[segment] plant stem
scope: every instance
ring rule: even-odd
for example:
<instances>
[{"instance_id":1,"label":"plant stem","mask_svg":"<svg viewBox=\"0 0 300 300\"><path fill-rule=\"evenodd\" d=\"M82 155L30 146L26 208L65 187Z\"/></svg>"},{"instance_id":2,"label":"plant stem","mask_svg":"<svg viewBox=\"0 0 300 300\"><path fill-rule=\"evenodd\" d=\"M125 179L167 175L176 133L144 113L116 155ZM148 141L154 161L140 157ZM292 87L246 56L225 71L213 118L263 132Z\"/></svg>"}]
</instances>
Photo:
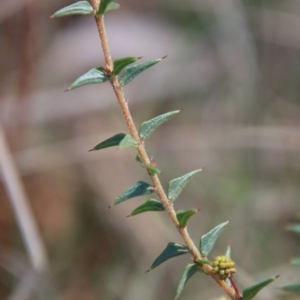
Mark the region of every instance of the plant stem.
<instances>
[{"instance_id":1,"label":"plant stem","mask_svg":"<svg viewBox=\"0 0 300 300\"><path fill-rule=\"evenodd\" d=\"M8 193L10 202L12 206L15 216L23 238L33 269L40 274L45 273L48 269L48 261L44 245L33 215L29 206L29 202L27 198L15 164L8 147L3 128L0 123L0 171L2 171L3 180Z\"/></svg>"},{"instance_id":2,"label":"plant stem","mask_svg":"<svg viewBox=\"0 0 300 300\"><path fill-rule=\"evenodd\" d=\"M156 192L165 209L184 241L188 248L195 262L198 259L203 258L194 244L188 233L187 229L180 226L176 217L176 212L173 207L172 203L168 198L157 175L149 175L151 179ZM137 150L144 165L151 163L149 157L145 149L143 142L139 137L137 129L133 120L126 100L121 86L116 76L112 75L110 81L116 96L129 130L132 136L138 144ZM112 72L113 65L106 36L103 16L97 14L95 18L100 37L105 60L106 69L110 72ZM239 295L236 294L234 289L230 287L222 280L218 276L212 272L212 266L205 264L201 266L231 298L235 300L239 300ZM95 10L98 6L94 6Z\"/></svg>"}]
</instances>

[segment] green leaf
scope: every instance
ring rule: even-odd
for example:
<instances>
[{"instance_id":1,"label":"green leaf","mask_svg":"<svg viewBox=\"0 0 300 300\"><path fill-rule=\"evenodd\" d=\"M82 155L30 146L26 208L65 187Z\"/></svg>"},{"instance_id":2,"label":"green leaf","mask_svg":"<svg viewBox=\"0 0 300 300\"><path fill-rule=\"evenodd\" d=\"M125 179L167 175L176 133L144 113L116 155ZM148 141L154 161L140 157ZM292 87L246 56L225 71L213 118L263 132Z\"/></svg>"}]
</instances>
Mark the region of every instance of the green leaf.
<instances>
[{"instance_id":1,"label":"green leaf","mask_svg":"<svg viewBox=\"0 0 300 300\"><path fill-rule=\"evenodd\" d=\"M143 164L143 162L139 154L137 154L135 158L135 159L138 163Z\"/></svg>"},{"instance_id":2,"label":"green leaf","mask_svg":"<svg viewBox=\"0 0 300 300\"><path fill-rule=\"evenodd\" d=\"M123 133L119 133L104 141L98 144L93 148L90 150L89 151L99 150L102 149L115 146L118 146L123 139L127 135Z\"/></svg>"},{"instance_id":3,"label":"green leaf","mask_svg":"<svg viewBox=\"0 0 300 300\"><path fill-rule=\"evenodd\" d=\"M295 265L300 266L300 257L296 257L298 258L293 258L291 261L292 264Z\"/></svg>"},{"instance_id":4,"label":"green leaf","mask_svg":"<svg viewBox=\"0 0 300 300\"><path fill-rule=\"evenodd\" d=\"M119 76L119 80L121 85L124 86L128 84L131 81L138 75L142 72L161 61L164 57L163 58L150 60L145 62L138 63L128 66L123 70Z\"/></svg>"},{"instance_id":5,"label":"green leaf","mask_svg":"<svg viewBox=\"0 0 300 300\"><path fill-rule=\"evenodd\" d=\"M200 242L200 252L203 256L207 256L211 251L217 239L224 228L229 222L230 221L228 221L221 224L214 228L206 234L201 237Z\"/></svg>"},{"instance_id":6,"label":"green leaf","mask_svg":"<svg viewBox=\"0 0 300 300\"><path fill-rule=\"evenodd\" d=\"M149 175L153 176L155 175L159 175L161 172L158 168L154 167L150 164L147 164L146 167L149 174Z\"/></svg>"},{"instance_id":7,"label":"green leaf","mask_svg":"<svg viewBox=\"0 0 300 300\"><path fill-rule=\"evenodd\" d=\"M297 294L300 295L300 284L290 284L292 285L287 285L282 287L283 290L288 292L292 292Z\"/></svg>"},{"instance_id":8,"label":"green leaf","mask_svg":"<svg viewBox=\"0 0 300 300\"><path fill-rule=\"evenodd\" d=\"M191 172L181 177L174 179L169 182L168 189L168 198L173 201L177 198L183 189L190 180L202 170L203 169L199 169Z\"/></svg>"},{"instance_id":9,"label":"green leaf","mask_svg":"<svg viewBox=\"0 0 300 300\"><path fill-rule=\"evenodd\" d=\"M184 245L179 244L170 242L160 255L158 256L152 264L150 270L155 268L164 262L171 258L185 254L189 252L188 248Z\"/></svg>"},{"instance_id":10,"label":"green leaf","mask_svg":"<svg viewBox=\"0 0 300 300\"><path fill-rule=\"evenodd\" d=\"M135 197L149 194L153 193L155 189L154 188L153 186L147 183L142 181L139 181L136 183L120 195L119 196L114 202L111 206L116 205L127 200Z\"/></svg>"},{"instance_id":11,"label":"green leaf","mask_svg":"<svg viewBox=\"0 0 300 300\"><path fill-rule=\"evenodd\" d=\"M148 121L142 123L139 129L139 134L140 138L144 139L149 137L155 130L157 128L172 117L180 112L180 110L176 110L178 111L174 111L163 114L152 119Z\"/></svg>"},{"instance_id":12,"label":"green leaf","mask_svg":"<svg viewBox=\"0 0 300 300\"><path fill-rule=\"evenodd\" d=\"M123 149L129 147L137 148L138 147L138 143L133 139L131 135L125 135L125 137L120 141L119 145L119 149Z\"/></svg>"},{"instance_id":13,"label":"green leaf","mask_svg":"<svg viewBox=\"0 0 300 300\"><path fill-rule=\"evenodd\" d=\"M178 298L182 292L185 285L188 280L199 270L199 266L196 264L188 264L185 269L178 286L177 289L176 294L174 300L178 299Z\"/></svg>"},{"instance_id":14,"label":"green leaf","mask_svg":"<svg viewBox=\"0 0 300 300\"><path fill-rule=\"evenodd\" d=\"M280 276L276 276L268 279L257 284L247 288L243 290L243 300L250 300L254 298L258 293L259 291L271 283Z\"/></svg>"},{"instance_id":15,"label":"green leaf","mask_svg":"<svg viewBox=\"0 0 300 300\"><path fill-rule=\"evenodd\" d=\"M290 224L287 226L287 230L300 234L300 224L296 223L294 224Z\"/></svg>"},{"instance_id":16,"label":"green leaf","mask_svg":"<svg viewBox=\"0 0 300 300\"><path fill-rule=\"evenodd\" d=\"M98 11L97 14L102 15L104 15L106 11L119 8L119 4L117 3L113 0L101 0L100 6Z\"/></svg>"},{"instance_id":17,"label":"green leaf","mask_svg":"<svg viewBox=\"0 0 300 300\"><path fill-rule=\"evenodd\" d=\"M93 8L88 1L80 1L65 7L55 12L50 18L61 17L69 15L73 15L77 14L84 15L92 15L93 13Z\"/></svg>"},{"instance_id":18,"label":"green leaf","mask_svg":"<svg viewBox=\"0 0 300 300\"><path fill-rule=\"evenodd\" d=\"M133 63L139 59L139 57L127 57L123 58L117 59L113 62L113 73L114 75L118 75L124 68Z\"/></svg>"},{"instance_id":19,"label":"green leaf","mask_svg":"<svg viewBox=\"0 0 300 300\"><path fill-rule=\"evenodd\" d=\"M176 216L179 223L182 228L186 227L189 220L193 215L199 212L199 209L195 209L193 210L181 210L177 211Z\"/></svg>"},{"instance_id":20,"label":"green leaf","mask_svg":"<svg viewBox=\"0 0 300 300\"><path fill-rule=\"evenodd\" d=\"M231 256L231 249L230 245L228 245L225 255L225 256L230 258Z\"/></svg>"},{"instance_id":21,"label":"green leaf","mask_svg":"<svg viewBox=\"0 0 300 300\"><path fill-rule=\"evenodd\" d=\"M137 148L138 144L130 135L122 133L120 133L100 143L93 148L88 151L93 151L102 149L115 146L119 146L119 149L123 149L129 147Z\"/></svg>"},{"instance_id":22,"label":"green leaf","mask_svg":"<svg viewBox=\"0 0 300 300\"><path fill-rule=\"evenodd\" d=\"M133 211L132 212L129 216L131 216L138 215L138 214L150 211L164 211L164 207L162 203L159 201L155 199L150 198L144 203L138 207Z\"/></svg>"},{"instance_id":23,"label":"green leaf","mask_svg":"<svg viewBox=\"0 0 300 300\"><path fill-rule=\"evenodd\" d=\"M77 88L84 85L91 84L105 83L108 79L107 75L105 73L103 68L102 67L98 67L90 70L86 73L81 76L74 81L68 89L67 91Z\"/></svg>"}]
</instances>

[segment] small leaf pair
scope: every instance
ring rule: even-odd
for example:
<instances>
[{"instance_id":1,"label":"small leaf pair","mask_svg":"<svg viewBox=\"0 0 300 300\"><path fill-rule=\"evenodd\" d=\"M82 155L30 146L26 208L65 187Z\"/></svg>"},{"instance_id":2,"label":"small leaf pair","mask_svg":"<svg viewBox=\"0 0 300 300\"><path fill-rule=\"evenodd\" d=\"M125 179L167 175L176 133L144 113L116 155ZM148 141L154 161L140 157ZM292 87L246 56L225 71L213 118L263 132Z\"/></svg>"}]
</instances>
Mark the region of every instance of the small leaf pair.
<instances>
[{"instance_id":1,"label":"small leaf pair","mask_svg":"<svg viewBox=\"0 0 300 300\"><path fill-rule=\"evenodd\" d=\"M98 144L93 148L89 151L101 150L110 147L117 146L121 149L128 147L138 148L138 144L131 136L123 133L119 133L104 141ZM150 136L152 132L154 132L156 128L168 120L173 116L177 114L180 111L174 111L159 116L141 124L139 132L141 137L145 138ZM155 167L148 165L148 172L159 173ZM140 156L137 156L137 160L142 163ZM183 182L184 181L182 178L181 182ZM184 178L187 178L186 174ZM184 184L181 183L181 187Z\"/></svg>"},{"instance_id":2,"label":"small leaf pair","mask_svg":"<svg viewBox=\"0 0 300 300\"><path fill-rule=\"evenodd\" d=\"M163 58L149 60L141 63L132 64L141 57L124 57L126 58L121 58L114 61L114 65L113 70L111 75L119 76L119 81L122 86L126 85L142 72L161 61ZM103 67L97 67L90 70L76 79L67 90L69 91L84 85L93 84L103 83L109 80L109 76L105 71Z\"/></svg>"},{"instance_id":3,"label":"small leaf pair","mask_svg":"<svg viewBox=\"0 0 300 300\"><path fill-rule=\"evenodd\" d=\"M88 1L80 1L65 7L55 12L50 18L54 18L72 15L94 15L95 11L91 5ZM113 0L102 0L99 7L98 11L96 13L98 15L104 15L107 11L119 8L119 4L117 3Z\"/></svg>"}]
</instances>

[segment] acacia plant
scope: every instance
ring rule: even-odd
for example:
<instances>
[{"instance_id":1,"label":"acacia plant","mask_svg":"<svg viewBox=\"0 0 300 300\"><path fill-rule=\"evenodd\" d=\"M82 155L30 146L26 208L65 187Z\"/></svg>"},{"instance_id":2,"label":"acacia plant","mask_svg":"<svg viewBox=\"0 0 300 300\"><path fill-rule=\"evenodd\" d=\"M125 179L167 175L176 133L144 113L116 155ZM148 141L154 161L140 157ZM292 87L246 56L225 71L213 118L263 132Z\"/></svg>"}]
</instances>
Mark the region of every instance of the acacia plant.
<instances>
[{"instance_id":1,"label":"acacia plant","mask_svg":"<svg viewBox=\"0 0 300 300\"><path fill-rule=\"evenodd\" d=\"M149 270L153 269L169 259L181 255L187 254L191 256L193 263L186 265L175 295L175 300L179 297L185 285L189 278L199 272L211 277L224 291L232 300L250 300L265 286L274 281L276 277L271 278L245 289L240 293L233 279L236 273L235 264L230 257L230 249L223 255L218 256L211 262L208 257L218 237L228 222L224 222L202 236L198 248L193 242L188 232L187 225L190 218L197 213L197 209L175 211L173 203L190 180L199 173L201 169L196 170L170 181L166 190L162 185L159 178L160 171L152 158L150 159L145 147L145 140L162 124L179 113L179 110L169 112L142 123L138 129L134 122L122 88L142 72L160 62L164 57L141 62L137 62L141 57L127 57L112 59L105 30L104 17L108 11L119 8L119 4L112 0L91 0L91 4L87 1L80 1L65 7L55 12L50 18L60 17L77 14L82 15L90 15L95 19L99 34L105 61L105 65L95 67L79 77L72 83L68 90L72 90L84 85L109 82L113 89L128 128L130 134L119 133L96 145L91 151L116 146L120 148L133 147L136 152L136 159L145 169L149 176L150 183L138 181L119 196L110 207L114 206L134 197L151 194L156 194L156 198L150 198L132 212L131 216L150 211L165 211L182 237L184 244L179 244L170 242L162 252L154 261Z\"/></svg>"}]
</instances>

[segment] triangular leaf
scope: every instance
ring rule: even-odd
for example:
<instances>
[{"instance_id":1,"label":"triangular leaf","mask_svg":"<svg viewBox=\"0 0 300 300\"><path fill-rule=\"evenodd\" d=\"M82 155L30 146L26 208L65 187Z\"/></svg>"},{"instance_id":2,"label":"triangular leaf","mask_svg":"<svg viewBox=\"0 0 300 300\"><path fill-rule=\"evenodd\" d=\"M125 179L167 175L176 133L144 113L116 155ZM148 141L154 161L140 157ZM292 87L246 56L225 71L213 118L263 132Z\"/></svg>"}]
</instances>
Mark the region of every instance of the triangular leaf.
<instances>
[{"instance_id":1,"label":"triangular leaf","mask_svg":"<svg viewBox=\"0 0 300 300\"><path fill-rule=\"evenodd\" d=\"M107 5L106 9L105 13L106 12L110 10L114 10L119 8L120 6L120 4L115 2L111 2Z\"/></svg>"},{"instance_id":2,"label":"triangular leaf","mask_svg":"<svg viewBox=\"0 0 300 300\"><path fill-rule=\"evenodd\" d=\"M135 158L135 159L138 163L143 164L143 162L139 154L137 154Z\"/></svg>"},{"instance_id":3,"label":"triangular leaf","mask_svg":"<svg viewBox=\"0 0 300 300\"><path fill-rule=\"evenodd\" d=\"M104 141L98 144L93 148L90 150L89 151L99 150L102 149L115 146L118 146L126 136L127 135L123 133L119 133Z\"/></svg>"},{"instance_id":4,"label":"triangular leaf","mask_svg":"<svg viewBox=\"0 0 300 300\"><path fill-rule=\"evenodd\" d=\"M290 224L287 226L287 230L300 234L300 224L298 223L294 223L296 224Z\"/></svg>"},{"instance_id":5,"label":"triangular leaf","mask_svg":"<svg viewBox=\"0 0 300 300\"><path fill-rule=\"evenodd\" d=\"M257 284L247 288L243 290L243 300L250 300L254 298L261 289L262 289L271 283L280 276L275 276L277 277L270 278Z\"/></svg>"},{"instance_id":6,"label":"triangular leaf","mask_svg":"<svg viewBox=\"0 0 300 300\"><path fill-rule=\"evenodd\" d=\"M175 243L170 242L160 255L158 256L152 264L150 270L155 268L164 262L171 258L185 254L189 252L188 248L184 245L182 245Z\"/></svg>"},{"instance_id":7,"label":"triangular leaf","mask_svg":"<svg viewBox=\"0 0 300 300\"><path fill-rule=\"evenodd\" d=\"M97 14L102 15L104 15L106 11L119 8L119 4L117 3L113 0L101 0L100 6L98 11Z\"/></svg>"},{"instance_id":8,"label":"triangular leaf","mask_svg":"<svg viewBox=\"0 0 300 300\"><path fill-rule=\"evenodd\" d=\"M91 84L96 84L105 82L109 79L108 78L105 73L103 68L102 67L98 67L90 70L86 73L81 76L74 81L68 89L69 90L71 90L79 87L84 85Z\"/></svg>"},{"instance_id":9,"label":"triangular leaf","mask_svg":"<svg viewBox=\"0 0 300 300\"><path fill-rule=\"evenodd\" d=\"M142 181L139 181L136 183L120 195L119 196L114 202L113 205L116 205L122 202L135 197L149 194L153 193L155 189L154 188L153 186L147 183Z\"/></svg>"},{"instance_id":10,"label":"triangular leaf","mask_svg":"<svg viewBox=\"0 0 300 300\"><path fill-rule=\"evenodd\" d=\"M181 210L177 211L176 216L179 223L182 228L186 227L189 220L193 215L199 212L198 208L193 210Z\"/></svg>"},{"instance_id":11,"label":"triangular leaf","mask_svg":"<svg viewBox=\"0 0 300 300\"><path fill-rule=\"evenodd\" d=\"M156 117L148 121L142 123L139 130L139 134L140 138L144 139L149 137L155 130L157 128L165 122L169 120L170 118L174 116L180 112L180 110L176 110L178 111L172 111Z\"/></svg>"},{"instance_id":12,"label":"triangular leaf","mask_svg":"<svg viewBox=\"0 0 300 300\"><path fill-rule=\"evenodd\" d=\"M230 221L228 221L221 224L214 228L206 234L201 237L200 242L200 252L203 256L207 256L211 251L217 239L224 228L229 222Z\"/></svg>"},{"instance_id":13,"label":"triangular leaf","mask_svg":"<svg viewBox=\"0 0 300 300\"><path fill-rule=\"evenodd\" d=\"M65 7L55 12L50 18L61 17L69 15L73 15L77 14L84 15L92 15L93 13L93 8L88 1L80 1Z\"/></svg>"},{"instance_id":14,"label":"triangular leaf","mask_svg":"<svg viewBox=\"0 0 300 300\"><path fill-rule=\"evenodd\" d=\"M138 75L142 72L161 61L164 58L159 58L161 59L155 59L144 62L138 63L131 65L127 66L121 73L119 76L119 80L121 85L124 86L128 84L131 81Z\"/></svg>"},{"instance_id":15,"label":"triangular leaf","mask_svg":"<svg viewBox=\"0 0 300 300\"><path fill-rule=\"evenodd\" d=\"M157 168L155 167L150 164L147 164L146 167L149 174L149 175L154 176L154 175L158 175L162 172Z\"/></svg>"},{"instance_id":16,"label":"triangular leaf","mask_svg":"<svg viewBox=\"0 0 300 300\"><path fill-rule=\"evenodd\" d=\"M164 207L162 203L159 201L155 199L150 198L144 203L138 207L133 211L132 212L129 216L131 216L138 215L138 214L150 211L164 211Z\"/></svg>"},{"instance_id":17,"label":"triangular leaf","mask_svg":"<svg viewBox=\"0 0 300 300\"><path fill-rule=\"evenodd\" d=\"M283 290L287 292L292 292L297 294L300 295L300 284L290 284L292 285L287 285L282 287Z\"/></svg>"},{"instance_id":18,"label":"triangular leaf","mask_svg":"<svg viewBox=\"0 0 300 300\"><path fill-rule=\"evenodd\" d=\"M196 170L184 175L184 176L174 179L169 182L168 191L168 198L173 201L177 198L183 189L190 180L202 170L203 169L198 169L200 170Z\"/></svg>"},{"instance_id":19,"label":"triangular leaf","mask_svg":"<svg viewBox=\"0 0 300 300\"><path fill-rule=\"evenodd\" d=\"M178 299L178 298L182 292L185 285L188 280L199 270L199 266L196 264L188 264L185 269L178 286L177 289L176 294L174 300Z\"/></svg>"},{"instance_id":20,"label":"triangular leaf","mask_svg":"<svg viewBox=\"0 0 300 300\"><path fill-rule=\"evenodd\" d=\"M122 58L114 60L113 65L113 73L114 75L118 75L124 68L133 63L139 59L138 57L125 57L123 58Z\"/></svg>"},{"instance_id":21,"label":"triangular leaf","mask_svg":"<svg viewBox=\"0 0 300 300\"><path fill-rule=\"evenodd\" d=\"M119 145L119 149L123 149L129 147L137 148L138 147L138 143L132 138L132 136L127 134L120 142Z\"/></svg>"}]
</instances>

